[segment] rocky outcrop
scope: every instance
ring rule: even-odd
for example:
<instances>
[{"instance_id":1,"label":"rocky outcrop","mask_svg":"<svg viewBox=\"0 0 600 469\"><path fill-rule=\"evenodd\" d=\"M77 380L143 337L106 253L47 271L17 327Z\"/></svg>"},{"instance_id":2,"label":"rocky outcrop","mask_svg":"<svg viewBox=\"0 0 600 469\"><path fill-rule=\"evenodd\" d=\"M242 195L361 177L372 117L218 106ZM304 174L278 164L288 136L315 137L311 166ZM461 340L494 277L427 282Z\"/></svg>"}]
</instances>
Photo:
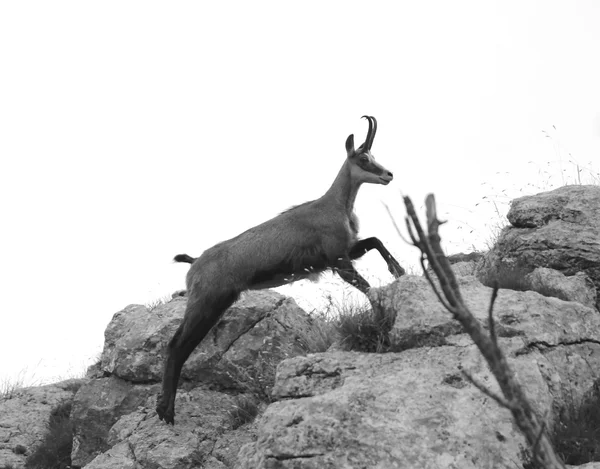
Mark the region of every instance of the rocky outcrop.
<instances>
[{"instance_id":1,"label":"rocky outcrop","mask_svg":"<svg viewBox=\"0 0 600 469\"><path fill-rule=\"evenodd\" d=\"M510 414L490 403L488 398L468 384L460 374L459 367L465 366L484 382L493 382L472 345L456 349L445 347L411 349L400 354L379 355L342 352L315 355L288 360L282 363L278 376L277 392L279 398L285 399L270 406L259 422L257 442L245 446L240 453L238 468L364 468L490 468L518 467L523 440L514 430Z\"/></svg>"},{"instance_id":2,"label":"rocky outcrop","mask_svg":"<svg viewBox=\"0 0 600 469\"><path fill-rule=\"evenodd\" d=\"M270 406L259 421L257 442L246 445L240 453L238 468L333 468L342 467L499 469L521 467L527 457L523 438L514 425L510 414L470 384L462 374L462 369L497 393L497 385L480 353L456 321L443 308L423 277L406 276L389 286L372 290L372 304L397 317L391 335L404 352L381 355L342 352L312 355L284 361L279 366L274 394L280 401ZM565 398L579 400L594 387L600 367L600 315L593 309L574 302L545 297L537 293L500 290L495 308L499 342L534 406L552 422ZM485 324L492 291L470 276L459 278L461 292L472 312Z\"/></svg>"},{"instance_id":3,"label":"rocky outcrop","mask_svg":"<svg viewBox=\"0 0 600 469\"><path fill-rule=\"evenodd\" d=\"M276 365L285 358L306 354L317 324L294 301L275 292L266 290L244 294L225 314L190 357L184 367L176 403L178 419L175 428L158 421L154 411L156 396L159 392L165 348L183 318L187 298L178 297L151 310L141 305L132 305L115 314L105 333L105 344L99 365L95 367L89 382L84 385L74 400L72 416L74 431L72 461L74 466L107 467L109 461L117 467L192 467L200 461L208 467L231 467L232 453L222 448L237 448L251 433L247 426L236 430L228 415L235 406L234 394L250 395L257 400L269 398Z\"/></svg>"},{"instance_id":4,"label":"rocky outcrop","mask_svg":"<svg viewBox=\"0 0 600 469\"><path fill-rule=\"evenodd\" d=\"M45 386L17 389L0 398L0 467L12 467L16 469L24 468L26 459L31 455L43 439L47 431L51 413L62 404L71 402L76 391L82 384L84 380L69 380Z\"/></svg>"},{"instance_id":5,"label":"rocky outcrop","mask_svg":"<svg viewBox=\"0 0 600 469\"><path fill-rule=\"evenodd\" d=\"M243 294L241 299L233 305L192 354L183 368L182 376L184 380L209 384L223 388L236 388L240 383L235 369L245 369L255 364L259 355L279 362L283 358L307 353L306 339L310 337L313 320L291 299L268 290ZM105 344L101 359L100 370L103 375L115 376L133 383L157 382L161 380L166 345L181 322L187 299L183 297L176 297L171 301L150 311L142 305L131 305L115 315L105 331Z\"/></svg>"},{"instance_id":6,"label":"rocky outcrop","mask_svg":"<svg viewBox=\"0 0 600 469\"><path fill-rule=\"evenodd\" d=\"M552 191L531 196L522 197L513 201L507 217L511 225L503 230L495 246L487 255L478 272L478 278L485 284L490 286L497 281L501 287L527 289L532 288L532 284L525 277L539 267L553 269L568 277L578 274L587 276L594 285L593 294L596 298L596 308L600 310L600 297L597 293L600 289L600 186L564 186ZM555 287L541 285L542 290L550 293ZM540 289L539 281L535 281L533 285Z\"/></svg>"},{"instance_id":7,"label":"rocky outcrop","mask_svg":"<svg viewBox=\"0 0 600 469\"><path fill-rule=\"evenodd\" d=\"M382 354L340 351L342 344L325 353L309 354L327 348L318 343L327 329L297 306L293 300L271 291L247 292L225 314L185 364L176 401L177 417L175 427L159 421L154 410L161 379L165 347L182 320L187 299L179 295L155 309L133 304L115 315L105 331L105 347L99 363L90 369L87 380L24 390L0 401L0 463L20 468L42 438L53 408L68 401L74 431L71 467L153 469L211 469L412 468L511 469L528 466L528 449L509 412L473 386L463 375L463 370L496 393L497 383L471 340L441 304L424 277L404 276L393 284L369 292L376 318L385 318L390 353ZM600 190L579 185L515 201L509 215L511 223L490 253L453 256L451 260L465 303L485 326L492 290L487 285L499 280L502 287L493 309L499 343L532 404L551 426L560 416L566 402L576 404L600 388L600 314L598 309ZM600 469L598 462L580 467Z\"/></svg>"},{"instance_id":8,"label":"rocky outcrop","mask_svg":"<svg viewBox=\"0 0 600 469\"><path fill-rule=\"evenodd\" d=\"M86 469L159 468L199 468L224 469L232 466L242 445L254 439L253 426L233 429L229 414L234 404L234 397L215 391L194 389L177 396L178 419L176 426L159 423L153 411L153 398L147 401L136 410L123 416L110 429L106 443L109 448L86 465Z\"/></svg>"}]
</instances>

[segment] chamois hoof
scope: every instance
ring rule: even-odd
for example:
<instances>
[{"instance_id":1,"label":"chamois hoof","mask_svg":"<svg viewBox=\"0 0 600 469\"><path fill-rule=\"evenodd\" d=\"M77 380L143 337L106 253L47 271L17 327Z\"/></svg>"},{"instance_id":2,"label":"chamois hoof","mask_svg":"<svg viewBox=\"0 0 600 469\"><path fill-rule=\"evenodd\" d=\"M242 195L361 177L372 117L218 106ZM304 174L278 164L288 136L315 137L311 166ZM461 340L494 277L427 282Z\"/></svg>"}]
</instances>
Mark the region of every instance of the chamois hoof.
<instances>
[{"instance_id":1,"label":"chamois hoof","mask_svg":"<svg viewBox=\"0 0 600 469\"><path fill-rule=\"evenodd\" d=\"M168 406L161 401L157 404L156 409L159 419L164 421L168 424L174 425L174 413L173 409L169 409Z\"/></svg>"},{"instance_id":2,"label":"chamois hoof","mask_svg":"<svg viewBox=\"0 0 600 469\"><path fill-rule=\"evenodd\" d=\"M394 264L396 265L390 265L389 270L390 273L397 279L401 277L406 274L406 273L405 269L400 266L399 264Z\"/></svg>"}]
</instances>

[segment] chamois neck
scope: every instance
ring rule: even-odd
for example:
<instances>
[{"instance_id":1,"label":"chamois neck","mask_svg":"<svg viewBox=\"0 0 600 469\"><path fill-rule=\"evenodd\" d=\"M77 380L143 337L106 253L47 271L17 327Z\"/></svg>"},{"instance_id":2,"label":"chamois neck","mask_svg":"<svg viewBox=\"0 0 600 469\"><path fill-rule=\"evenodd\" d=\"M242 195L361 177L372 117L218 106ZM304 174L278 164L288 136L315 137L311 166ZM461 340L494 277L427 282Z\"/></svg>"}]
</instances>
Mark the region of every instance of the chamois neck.
<instances>
[{"instance_id":1,"label":"chamois neck","mask_svg":"<svg viewBox=\"0 0 600 469\"><path fill-rule=\"evenodd\" d=\"M353 180L351 176L351 169L347 159L346 159L332 185L322 198L342 208L347 212L348 216L352 214L356 197L362 181Z\"/></svg>"}]
</instances>

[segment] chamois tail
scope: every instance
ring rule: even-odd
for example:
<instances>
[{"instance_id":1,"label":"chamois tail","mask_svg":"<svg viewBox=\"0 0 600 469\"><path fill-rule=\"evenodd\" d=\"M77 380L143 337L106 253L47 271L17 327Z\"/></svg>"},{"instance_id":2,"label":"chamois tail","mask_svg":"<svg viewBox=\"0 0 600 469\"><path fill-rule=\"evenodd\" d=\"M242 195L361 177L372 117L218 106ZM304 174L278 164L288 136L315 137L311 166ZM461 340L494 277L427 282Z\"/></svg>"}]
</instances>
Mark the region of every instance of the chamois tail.
<instances>
[{"instance_id":1,"label":"chamois tail","mask_svg":"<svg viewBox=\"0 0 600 469\"><path fill-rule=\"evenodd\" d=\"M185 254L180 254L178 255L177 255L172 259L176 262L183 262L191 264L197 259Z\"/></svg>"}]
</instances>

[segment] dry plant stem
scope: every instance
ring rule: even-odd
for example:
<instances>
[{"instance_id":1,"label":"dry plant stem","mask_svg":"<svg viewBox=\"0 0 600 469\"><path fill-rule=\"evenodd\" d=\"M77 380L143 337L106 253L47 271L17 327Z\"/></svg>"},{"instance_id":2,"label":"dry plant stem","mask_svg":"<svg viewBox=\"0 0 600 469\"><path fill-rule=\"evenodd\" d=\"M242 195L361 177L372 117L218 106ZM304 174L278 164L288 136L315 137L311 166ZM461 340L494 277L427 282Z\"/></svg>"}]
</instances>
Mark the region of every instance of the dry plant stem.
<instances>
[{"instance_id":1,"label":"dry plant stem","mask_svg":"<svg viewBox=\"0 0 600 469\"><path fill-rule=\"evenodd\" d=\"M545 431L545 425L536 414L510 369L506 359L497 344L492 312L497 293L497 288L493 293L488 315L489 335L477 319L471 313L464 302L450 264L441 247L438 229L441 223L437 218L434 194L429 194L426 199L426 209L428 233L423 232L410 197L403 197L408 215L406 222L413 244L420 249L438 278L441 289L447 301L446 307L461 324L477 346L486 360L498 383L504 397L497 396L476 382L466 373L467 378L479 389L511 412L516 423L532 448L534 460L545 469L565 469L564 465L555 452ZM437 291L432 279L426 274L431 286Z\"/></svg>"},{"instance_id":2,"label":"dry plant stem","mask_svg":"<svg viewBox=\"0 0 600 469\"><path fill-rule=\"evenodd\" d=\"M494 345L497 346L497 337L495 329L495 323L493 317L493 309L495 302L497 298L499 288L497 282L494 286L488 312L488 326L490 337Z\"/></svg>"},{"instance_id":3,"label":"dry plant stem","mask_svg":"<svg viewBox=\"0 0 600 469\"><path fill-rule=\"evenodd\" d=\"M484 394L488 396L497 402L501 406L510 409L510 403L506 401L503 397L495 393L473 378L470 373L463 369L461 369L462 374L476 387Z\"/></svg>"}]
</instances>

